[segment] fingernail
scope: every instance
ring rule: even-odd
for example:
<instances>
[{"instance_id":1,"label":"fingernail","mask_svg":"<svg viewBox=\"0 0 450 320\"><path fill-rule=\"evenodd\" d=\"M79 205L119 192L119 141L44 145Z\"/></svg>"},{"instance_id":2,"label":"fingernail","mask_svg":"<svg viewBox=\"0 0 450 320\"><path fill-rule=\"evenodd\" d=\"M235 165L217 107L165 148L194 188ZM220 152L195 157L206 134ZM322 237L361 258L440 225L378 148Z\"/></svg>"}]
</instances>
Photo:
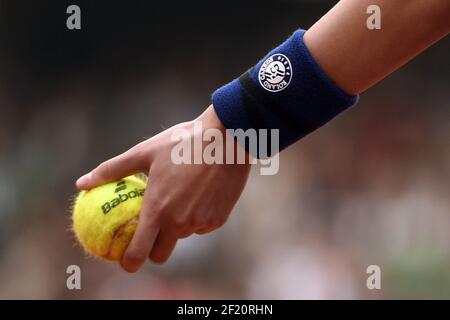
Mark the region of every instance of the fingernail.
<instances>
[{"instance_id":1,"label":"fingernail","mask_svg":"<svg viewBox=\"0 0 450 320\"><path fill-rule=\"evenodd\" d=\"M82 187L86 185L89 181L91 173L87 173L89 174L86 174L81 177L76 181L76 185Z\"/></svg>"}]
</instances>

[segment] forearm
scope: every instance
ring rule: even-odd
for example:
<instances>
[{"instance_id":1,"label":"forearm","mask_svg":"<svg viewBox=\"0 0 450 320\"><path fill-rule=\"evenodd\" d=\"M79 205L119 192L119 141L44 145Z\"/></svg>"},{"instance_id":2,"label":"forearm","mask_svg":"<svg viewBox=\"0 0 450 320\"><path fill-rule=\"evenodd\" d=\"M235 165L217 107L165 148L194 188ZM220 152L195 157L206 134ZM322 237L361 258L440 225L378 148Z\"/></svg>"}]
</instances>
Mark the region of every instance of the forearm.
<instances>
[{"instance_id":1,"label":"forearm","mask_svg":"<svg viewBox=\"0 0 450 320\"><path fill-rule=\"evenodd\" d=\"M330 78L342 89L350 94L358 94L364 91L391 73L437 41L447 35L450 30L450 1L446 0L342 0L306 32L304 40L311 53ZM367 7L374 4L381 8L381 30L369 30L365 22L369 16L366 12Z\"/></svg>"},{"instance_id":2,"label":"forearm","mask_svg":"<svg viewBox=\"0 0 450 320\"><path fill-rule=\"evenodd\" d=\"M215 111L226 129L261 129L279 132L279 147L277 151L282 150L325 124L342 112L356 104L359 94L382 79L438 40L448 34L450 27L450 0L342 0L321 19L307 31L299 30L279 46L270 51L267 55L241 77L215 91L212 98ZM367 22L368 17L367 8L371 5L377 5L381 11L381 29L369 30ZM255 157L261 157L261 153L251 152ZM248 149L247 144L242 144Z\"/></svg>"}]
</instances>

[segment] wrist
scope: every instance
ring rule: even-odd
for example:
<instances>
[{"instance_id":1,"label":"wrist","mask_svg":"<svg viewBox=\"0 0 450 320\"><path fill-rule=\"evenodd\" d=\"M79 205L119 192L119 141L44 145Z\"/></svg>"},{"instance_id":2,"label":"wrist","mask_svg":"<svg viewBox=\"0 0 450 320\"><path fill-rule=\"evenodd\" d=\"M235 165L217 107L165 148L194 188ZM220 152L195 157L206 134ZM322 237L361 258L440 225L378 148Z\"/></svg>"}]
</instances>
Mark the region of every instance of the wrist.
<instances>
[{"instance_id":1,"label":"wrist","mask_svg":"<svg viewBox=\"0 0 450 320\"><path fill-rule=\"evenodd\" d=\"M339 88L320 67L311 55L303 40L304 30L298 30L282 44L270 52L252 68L236 79L215 91L212 96L213 105L218 117L226 128L240 133L255 129L257 136L257 142L252 144L246 138L238 141L249 153L258 158L266 158L272 156L323 125L342 112L357 102L358 97L349 95ZM277 143L273 146L274 138Z\"/></svg>"},{"instance_id":2,"label":"wrist","mask_svg":"<svg viewBox=\"0 0 450 320\"><path fill-rule=\"evenodd\" d=\"M213 105L210 105L202 114L197 117L194 121L198 121L202 122L204 130L205 129L210 129L214 128L219 130L224 134L226 131L226 129L217 115L216 111L214 109Z\"/></svg>"},{"instance_id":3,"label":"wrist","mask_svg":"<svg viewBox=\"0 0 450 320\"><path fill-rule=\"evenodd\" d=\"M225 127L217 114L215 109L212 103L203 113L193 120L194 126L196 122L201 122L202 134L203 136L207 130L214 129L219 130L222 136L223 148L223 157L224 155L223 163L227 163L231 159L226 159L228 152L232 155L233 163L244 165L250 165L250 154L239 144L234 136L229 134L226 127ZM243 153L245 158L243 163L240 161L238 161L238 154ZM203 142L203 148L204 148L211 142Z\"/></svg>"}]
</instances>

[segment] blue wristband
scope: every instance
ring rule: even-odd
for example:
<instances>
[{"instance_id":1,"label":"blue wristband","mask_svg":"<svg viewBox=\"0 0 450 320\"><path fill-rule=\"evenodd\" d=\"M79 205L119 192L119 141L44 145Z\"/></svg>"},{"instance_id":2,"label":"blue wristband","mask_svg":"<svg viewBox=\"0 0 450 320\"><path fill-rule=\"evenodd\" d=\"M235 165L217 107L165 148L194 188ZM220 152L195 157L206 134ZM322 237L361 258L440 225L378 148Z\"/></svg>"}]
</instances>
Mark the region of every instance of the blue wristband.
<instances>
[{"instance_id":1,"label":"blue wristband","mask_svg":"<svg viewBox=\"0 0 450 320\"><path fill-rule=\"evenodd\" d=\"M273 50L256 65L237 79L215 91L212 96L212 102L220 120L227 129L241 129L245 131L249 129L279 129L279 147L280 151L326 123L343 111L358 102L358 96L350 96L336 86L320 67L309 52L303 40L305 30L298 30L285 42ZM259 153L253 156L260 157ZM250 151L246 145L246 150Z\"/></svg>"}]
</instances>

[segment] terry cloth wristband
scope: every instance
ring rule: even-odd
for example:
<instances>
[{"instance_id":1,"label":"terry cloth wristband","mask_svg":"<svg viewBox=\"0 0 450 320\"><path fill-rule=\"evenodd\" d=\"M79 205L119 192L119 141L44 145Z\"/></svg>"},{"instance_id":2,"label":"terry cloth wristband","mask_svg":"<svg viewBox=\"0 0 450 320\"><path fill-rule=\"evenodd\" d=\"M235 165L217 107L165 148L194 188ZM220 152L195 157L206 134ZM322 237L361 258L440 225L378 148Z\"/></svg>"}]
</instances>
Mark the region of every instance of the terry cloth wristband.
<instances>
[{"instance_id":1,"label":"terry cloth wristband","mask_svg":"<svg viewBox=\"0 0 450 320\"><path fill-rule=\"evenodd\" d=\"M305 30L298 30L285 42L273 50L256 65L237 79L215 91L212 96L212 102L219 118L226 129L243 130L256 129L257 133L262 129L279 129L279 147L280 151L326 123L343 111L358 102L358 96L352 96L347 94L335 85L313 58L303 41ZM260 157L259 150L255 155L245 142L245 148L256 157ZM270 150L268 156L273 156Z\"/></svg>"}]
</instances>

